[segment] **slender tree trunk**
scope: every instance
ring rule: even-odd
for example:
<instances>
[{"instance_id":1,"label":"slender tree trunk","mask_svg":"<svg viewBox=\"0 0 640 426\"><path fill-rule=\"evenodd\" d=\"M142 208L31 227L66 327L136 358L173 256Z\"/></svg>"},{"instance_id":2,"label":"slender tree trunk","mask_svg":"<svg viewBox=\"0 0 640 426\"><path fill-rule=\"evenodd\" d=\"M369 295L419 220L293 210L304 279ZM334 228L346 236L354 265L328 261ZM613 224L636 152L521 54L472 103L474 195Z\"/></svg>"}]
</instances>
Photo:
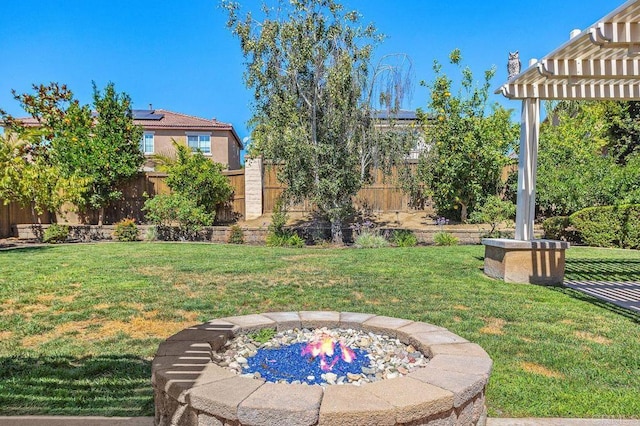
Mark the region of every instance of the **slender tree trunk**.
<instances>
[{"instance_id":1,"label":"slender tree trunk","mask_svg":"<svg viewBox=\"0 0 640 426\"><path fill-rule=\"evenodd\" d=\"M98 226L102 226L103 225L104 213L105 210L104 207L100 207L99 211L98 212Z\"/></svg>"},{"instance_id":2,"label":"slender tree trunk","mask_svg":"<svg viewBox=\"0 0 640 426\"><path fill-rule=\"evenodd\" d=\"M331 221L331 230L332 240L333 244L340 245L344 245L344 241L342 229L342 220L338 218L332 218Z\"/></svg>"},{"instance_id":3,"label":"slender tree trunk","mask_svg":"<svg viewBox=\"0 0 640 426\"><path fill-rule=\"evenodd\" d=\"M467 204L463 203L461 203L461 222L466 222L468 215L468 208Z\"/></svg>"}]
</instances>

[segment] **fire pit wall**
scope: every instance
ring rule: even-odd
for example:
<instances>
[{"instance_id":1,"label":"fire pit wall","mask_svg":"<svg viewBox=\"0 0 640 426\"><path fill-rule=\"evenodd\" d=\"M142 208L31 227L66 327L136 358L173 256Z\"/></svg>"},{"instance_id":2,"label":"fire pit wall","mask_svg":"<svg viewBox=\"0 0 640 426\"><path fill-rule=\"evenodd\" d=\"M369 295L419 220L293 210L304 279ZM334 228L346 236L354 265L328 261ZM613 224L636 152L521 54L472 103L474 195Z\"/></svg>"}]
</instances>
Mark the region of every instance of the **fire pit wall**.
<instances>
[{"instance_id":1,"label":"fire pit wall","mask_svg":"<svg viewBox=\"0 0 640 426\"><path fill-rule=\"evenodd\" d=\"M492 360L482 348L440 327L425 323L396 318L359 313L319 312L280 312L221 318L186 329L172 336L160 345L152 366L156 425L232 426L241 425L358 425L484 425L486 421L485 390L492 367ZM212 353L223 347L227 340L239 334L269 328L280 330L321 327L358 329L396 337L406 344L411 344L431 359L427 365L405 376L361 385L330 385L325 388L317 385L274 383L238 375L212 362Z\"/></svg>"}]
</instances>

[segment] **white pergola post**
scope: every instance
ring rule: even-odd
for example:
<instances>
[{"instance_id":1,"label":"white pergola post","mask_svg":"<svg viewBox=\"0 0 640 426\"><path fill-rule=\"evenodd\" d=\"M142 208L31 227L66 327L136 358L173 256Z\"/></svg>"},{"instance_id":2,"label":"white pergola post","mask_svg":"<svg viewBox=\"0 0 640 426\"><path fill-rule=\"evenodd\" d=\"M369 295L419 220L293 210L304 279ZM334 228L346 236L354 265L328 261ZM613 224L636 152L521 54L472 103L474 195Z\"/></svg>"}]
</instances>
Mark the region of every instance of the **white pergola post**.
<instances>
[{"instance_id":1,"label":"white pergola post","mask_svg":"<svg viewBox=\"0 0 640 426\"><path fill-rule=\"evenodd\" d=\"M532 241L534 238L533 228L535 215L535 194L537 167L538 143L540 123L540 100L535 98L529 98L522 101L522 105L520 149L519 156L517 202L515 236L515 240Z\"/></svg>"}]
</instances>

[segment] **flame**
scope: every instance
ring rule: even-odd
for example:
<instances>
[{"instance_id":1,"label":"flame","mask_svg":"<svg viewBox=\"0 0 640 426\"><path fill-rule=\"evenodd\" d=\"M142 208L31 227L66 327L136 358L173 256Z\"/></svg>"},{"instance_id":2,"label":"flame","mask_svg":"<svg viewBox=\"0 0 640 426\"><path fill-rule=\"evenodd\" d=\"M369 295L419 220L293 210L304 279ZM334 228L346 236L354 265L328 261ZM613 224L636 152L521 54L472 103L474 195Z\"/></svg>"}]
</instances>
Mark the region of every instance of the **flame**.
<instances>
[{"instance_id":1,"label":"flame","mask_svg":"<svg viewBox=\"0 0 640 426\"><path fill-rule=\"evenodd\" d=\"M322 341L321 346L321 353L325 355L326 356L333 356L334 352L334 343L333 339L329 337L325 337Z\"/></svg>"},{"instance_id":2,"label":"flame","mask_svg":"<svg viewBox=\"0 0 640 426\"><path fill-rule=\"evenodd\" d=\"M323 334L314 341L302 348L302 356L311 355L312 360L320 356L320 368L324 371L330 371L340 359L350 364L356 357L355 352L344 343L341 341L337 344L339 347L337 356L336 353L336 344L333 338L325 334Z\"/></svg>"},{"instance_id":3,"label":"flame","mask_svg":"<svg viewBox=\"0 0 640 426\"><path fill-rule=\"evenodd\" d=\"M350 348L342 344L341 343L342 357L342 358L345 362L350 363L356 358L356 355L354 351Z\"/></svg>"}]
</instances>

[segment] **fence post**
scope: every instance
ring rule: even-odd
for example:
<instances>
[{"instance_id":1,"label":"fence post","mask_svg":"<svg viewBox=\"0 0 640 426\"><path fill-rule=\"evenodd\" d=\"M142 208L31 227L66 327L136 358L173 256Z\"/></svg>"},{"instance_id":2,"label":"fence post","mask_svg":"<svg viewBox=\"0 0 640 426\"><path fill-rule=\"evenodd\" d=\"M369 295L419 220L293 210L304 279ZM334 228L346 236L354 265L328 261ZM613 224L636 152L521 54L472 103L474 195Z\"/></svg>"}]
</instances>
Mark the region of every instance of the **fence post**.
<instances>
[{"instance_id":1,"label":"fence post","mask_svg":"<svg viewBox=\"0 0 640 426\"><path fill-rule=\"evenodd\" d=\"M255 219L261 216L263 212L263 162L261 157L256 158L247 158L245 162L245 220L250 220Z\"/></svg>"}]
</instances>

